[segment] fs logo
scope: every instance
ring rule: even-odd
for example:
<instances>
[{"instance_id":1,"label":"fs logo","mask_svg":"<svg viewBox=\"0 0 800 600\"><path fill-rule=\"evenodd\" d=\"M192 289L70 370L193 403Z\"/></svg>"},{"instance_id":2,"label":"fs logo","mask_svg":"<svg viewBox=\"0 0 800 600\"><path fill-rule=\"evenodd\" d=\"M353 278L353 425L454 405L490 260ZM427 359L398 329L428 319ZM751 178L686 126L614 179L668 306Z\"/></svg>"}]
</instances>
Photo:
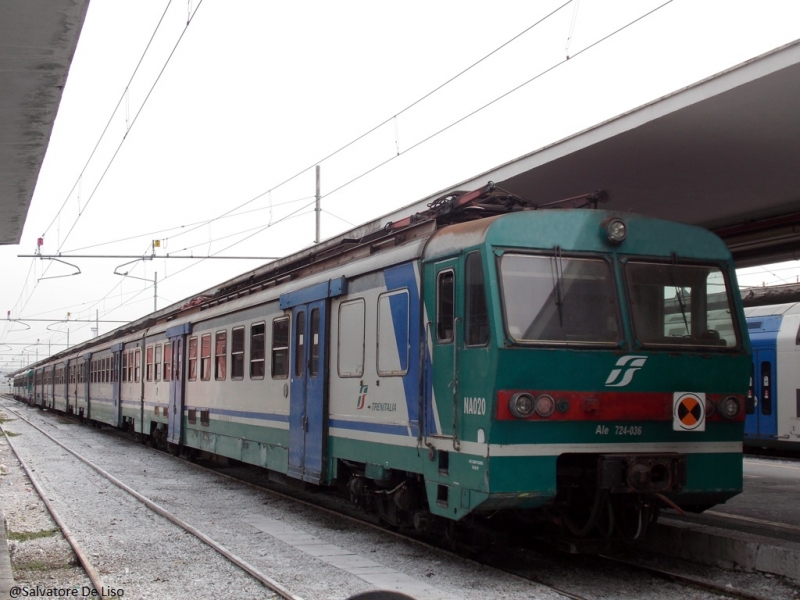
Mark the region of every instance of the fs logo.
<instances>
[{"instance_id":1,"label":"fs logo","mask_svg":"<svg viewBox=\"0 0 800 600\"><path fill-rule=\"evenodd\" d=\"M636 371L642 368L645 364L647 357L632 355L627 355L620 358L616 364L616 368L611 371L605 383L605 387L623 387L628 385L631 381Z\"/></svg>"},{"instance_id":2,"label":"fs logo","mask_svg":"<svg viewBox=\"0 0 800 600\"><path fill-rule=\"evenodd\" d=\"M364 408L366 400L368 389L368 385L361 385L359 394L357 402L357 410L360 410Z\"/></svg>"}]
</instances>

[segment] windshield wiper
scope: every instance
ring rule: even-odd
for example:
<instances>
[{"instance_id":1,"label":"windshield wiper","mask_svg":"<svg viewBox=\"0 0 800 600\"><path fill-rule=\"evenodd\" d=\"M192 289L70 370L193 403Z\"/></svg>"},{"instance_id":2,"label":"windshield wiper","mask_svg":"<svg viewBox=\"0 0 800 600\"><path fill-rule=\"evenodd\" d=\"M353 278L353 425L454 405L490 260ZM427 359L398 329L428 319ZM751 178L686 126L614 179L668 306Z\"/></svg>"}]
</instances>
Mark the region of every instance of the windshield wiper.
<instances>
[{"instance_id":1,"label":"windshield wiper","mask_svg":"<svg viewBox=\"0 0 800 600\"><path fill-rule=\"evenodd\" d=\"M554 246L554 270L554 280L556 296L556 305L558 310L559 320L559 325L562 329L564 325L563 320L563 282L563 266L560 246Z\"/></svg>"},{"instance_id":2,"label":"windshield wiper","mask_svg":"<svg viewBox=\"0 0 800 600\"><path fill-rule=\"evenodd\" d=\"M675 273L678 266L676 253L672 252L672 269L670 269L670 276L673 286L675 289L676 297L681 313L687 334L691 337L691 333L686 314L686 307L682 297L683 292L683 288L678 286L676 282Z\"/></svg>"}]
</instances>

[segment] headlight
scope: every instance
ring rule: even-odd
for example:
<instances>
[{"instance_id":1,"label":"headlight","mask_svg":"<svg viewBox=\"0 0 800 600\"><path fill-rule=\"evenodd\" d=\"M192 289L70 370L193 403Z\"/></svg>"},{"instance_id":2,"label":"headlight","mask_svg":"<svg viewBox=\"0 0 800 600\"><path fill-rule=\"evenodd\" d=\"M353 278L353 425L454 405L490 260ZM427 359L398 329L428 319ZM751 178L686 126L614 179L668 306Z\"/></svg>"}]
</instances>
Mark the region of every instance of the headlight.
<instances>
[{"instance_id":1,"label":"headlight","mask_svg":"<svg viewBox=\"0 0 800 600\"><path fill-rule=\"evenodd\" d=\"M555 402L553 398L547 394L543 394L536 398L535 410L538 415L542 417L548 417L553 414L555 407Z\"/></svg>"},{"instance_id":2,"label":"headlight","mask_svg":"<svg viewBox=\"0 0 800 600\"><path fill-rule=\"evenodd\" d=\"M719 411L722 416L728 419L736 418L740 414L741 408L741 403L739 399L730 395L718 404Z\"/></svg>"},{"instance_id":3,"label":"headlight","mask_svg":"<svg viewBox=\"0 0 800 600\"><path fill-rule=\"evenodd\" d=\"M516 417L522 419L529 417L533 413L534 407L534 400L531 395L524 393L517 393L512 395L509 401L509 411Z\"/></svg>"},{"instance_id":4,"label":"headlight","mask_svg":"<svg viewBox=\"0 0 800 600\"><path fill-rule=\"evenodd\" d=\"M625 222L621 218L613 217L606 222L606 234L609 241L613 244L617 245L621 243L626 239L627 233L627 227Z\"/></svg>"}]
</instances>

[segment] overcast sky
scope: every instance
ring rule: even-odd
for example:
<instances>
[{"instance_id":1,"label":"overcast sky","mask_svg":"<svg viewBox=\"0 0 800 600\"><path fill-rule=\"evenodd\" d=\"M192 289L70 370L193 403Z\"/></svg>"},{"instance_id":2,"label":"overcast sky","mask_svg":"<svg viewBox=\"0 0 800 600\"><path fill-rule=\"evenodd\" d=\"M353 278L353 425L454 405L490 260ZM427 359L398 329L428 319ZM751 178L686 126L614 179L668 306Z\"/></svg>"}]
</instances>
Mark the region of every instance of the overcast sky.
<instances>
[{"instance_id":1,"label":"overcast sky","mask_svg":"<svg viewBox=\"0 0 800 600\"><path fill-rule=\"evenodd\" d=\"M76 271L67 265L15 256L35 251L37 238L44 234L42 253L149 255L151 240L163 240L157 254L256 256L283 256L314 243L314 164L382 122L387 124L322 164L323 238L327 238L520 156L796 39L800 5L796 0L750 2L674 0L614 36L582 52L600 39L662 5L664 0L581 0L579 4L556 1L351 1L323 2L91 0L20 245L0 247L3 274L0 307L14 318L71 319L131 320L153 310L153 284L112 274L124 259L74 259L82 274L43 280ZM151 281L158 272L158 307L164 307L265 262L159 259L126 266L119 270ZM20 363L20 350L35 358L37 340L56 351L80 341L92 336L91 324L3 323L0 344L0 369ZM746 286L797 280L794 264L749 269L740 282ZM449 85L407 110L418 99L541 20L545 19ZM527 80L561 62L550 72L429 140L423 141ZM148 50L143 53L163 14L163 20ZM116 326L100 322L101 334ZM47 354L47 346L38 346L38 358Z\"/></svg>"}]
</instances>

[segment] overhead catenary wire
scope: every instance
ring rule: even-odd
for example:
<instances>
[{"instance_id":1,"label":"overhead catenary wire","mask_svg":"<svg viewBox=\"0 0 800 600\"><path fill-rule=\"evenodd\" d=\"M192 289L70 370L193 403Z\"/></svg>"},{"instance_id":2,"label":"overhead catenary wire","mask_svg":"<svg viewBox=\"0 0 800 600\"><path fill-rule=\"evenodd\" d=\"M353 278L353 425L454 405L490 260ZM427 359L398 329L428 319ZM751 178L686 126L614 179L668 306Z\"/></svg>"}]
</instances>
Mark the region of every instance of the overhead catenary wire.
<instances>
[{"instance_id":1,"label":"overhead catenary wire","mask_svg":"<svg viewBox=\"0 0 800 600\"><path fill-rule=\"evenodd\" d=\"M117 103L108 121L76 181L63 203L41 237L45 236L52 226L59 221L59 217L76 187L82 180L83 174L91 161L123 100L127 94L128 89L144 59L158 31L173 0L169 0L167 5L158 22L135 68L123 93ZM178 39L162 68L139 109L107 166L72 226L63 240L59 239L58 251L60 251L77 224L117 155L129 132L135 123L175 52L183 37L190 23L203 1L200 0ZM39 282L37 281L19 312L22 313L38 287ZM52 265L48 265L43 274L47 272ZM6 332L4 328L4 336Z\"/></svg>"},{"instance_id":2,"label":"overhead catenary wire","mask_svg":"<svg viewBox=\"0 0 800 600\"><path fill-rule=\"evenodd\" d=\"M62 204L41 236L44 237L56 221L68 202L73 192L81 181L84 174L102 141L112 122L123 100L127 97L129 88L151 45L170 7L172 0L168 0L167 5L158 22L125 88L110 116L108 121L105 126L73 186Z\"/></svg>"},{"instance_id":3,"label":"overhead catenary wire","mask_svg":"<svg viewBox=\"0 0 800 600\"><path fill-rule=\"evenodd\" d=\"M321 197L328 197L405 154L445 132L533 82L550 72L572 60L592 48L616 35L637 22L656 12L674 1L672 0L667 1L577 52L570 59L566 58L554 64L522 83L514 87L496 98L463 116L405 149L398 154L394 155L335 188Z\"/></svg>"},{"instance_id":4,"label":"overhead catenary wire","mask_svg":"<svg viewBox=\"0 0 800 600\"><path fill-rule=\"evenodd\" d=\"M407 106L329 154L312 165L300 171L264 192L208 221L200 222L192 229L182 232L175 236L186 234L211 222L228 216L258 199L287 184L318 164L335 156L382 127L404 113L447 86L504 48L556 14L574 0L568 0L490 52L468 66ZM154 84L134 118L128 129L132 128L151 93L187 29L185 27L183 31ZM84 205L84 212L114 160L121 147L122 142ZM58 251L62 249L78 221L77 218L73 225L59 244ZM201 0L187 22L187 28L203 1ZM124 93L118 103L117 108L125 96ZM398 145L398 156L400 155Z\"/></svg>"},{"instance_id":5,"label":"overhead catenary wire","mask_svg":"<svg viewBox=\"0 0 800 600\"><path fill-rule=\"evenodd\" d=\"M328 197L357 181L400 156L404 155L414 149L427 142L482 111L567 62L567 58L551 66L478 108L461 117L404 150L398 154L374 166L330 191L322 197ZM571 60L612 37L671 3L672 0L667 1L594 42L574 54ZM313 202L301 207L276 222L260 228L253 233L214 253L218 254L255 236L274 225L291 217L312 206ZM229 215L264 195L269 193L305 172L307 168L267 191L214 218L218 219ZM112 312L133 301L138 295L150 288L146 287L118 306L109 310L106 314ZM203 259L171 274L169 279L201 263ZM329 154L325 160L353 144L364 136L362 135L333 153ZM535 24L541 23L569 3L565 3ZM439 89L454 79L452 78L438 88ZM532 26L524 31L531 30Z\"/></svg>"},{"instance_id":6,"label":"overhead catenary wire","mask_svg":"<svg viewBox=\"0 0 800 600\"><path fill-rule=\"evenodd\" d=\"M478 108L465 115L441 129L384 161L337 187L322 196L323 198L328 197L395 159L418 147L478 113L536 80L567 62L567 58L558 62ZM667 1L599 39L574 54L573 59L612 37L671 3L674 0ZM266 226L236 243L220 251L223 251L256 235L270 226ZM300 208L283 219L287 218L306 208L313 206L314 201ZM538 24L568 4L567 2L539 21ZM177 274L195 266L197 262L184 268L174 274ZM532 29L530 27L524 31Z\"/></svg>"},{"instance_id":7,"label":"overhead catenary wire","mask_svg":"<svg viewBox=\"0 0 800 600\"><path fill-rule=\"evenodd\" d=\"M184 228L197 226L201 227L221 218L233 218L246 215L265 210L270 210L270 207L260 207L232 215L227 215L224 217L216 217L210 220L199 221L126 237L93 244L68 250L63 250L65 254L80 251L142 238L149 238ZM277 207L304 201L314 198L314 196L306 196L304 197L273 204L273 207ZM164 239L173 240L194 230L188 230L182 231L174 235L164 236Z\"/></svg>"},{"instance_id":8,"label":"overhead catenary wire","mask_svg":"<svg viewBox=\"0 0 800 600\"><path fill-rule=\"evenodd\" d=\"M259 230L247 236L241 240L239 240L217 251L215 254L218 254L247 240L257 235L263 231L289 219L307 214L311 214L311 210L305 213L300 213L304 208L308 208L308 205L293 212L270 224L259 228ZM106 311L104 315L109 314L127 305L132 304L135 299L141 294L151 289L154 286L146 286L140 290L133 296L119 305ZM200 257L197 262L176 271L168 276L164 277L162 281L172 278L184 272L201 264L205 259Z\"/></svg>"},{"instance_id":9,"label":"overhead catenary wire","mask_svg":"<svg viewBox=\"0 0 800 600\"><path fill-rule=\"evenodd\" d=\"M413 102L332 152L265 191L260 193L241 204L225 212L209 222L228 216L242 208L284 186L320 164L334 157L392 121L396 122L396 118L447 86L495 54L556 14L575 0L568 0L561 5L520 32L493 50L468 66ZM402 155L397 144L397 156ZM204 222L200 227L208 222Z\"/></svg>"},{"instance_id":10,"label":"overhead catenary wire","mask_svg":"<svg viewBox=\"0 0 800 600\"><path fill-rule=\"evenodd\" d=\"M180 44L196 14L204 0L199 0L197 6L191 15L158 74L155 80L147 93L138 110L132 119L125 135L120 142L91 192L84 205L83 211L79 217L75 220L58 247L58 251L61 251L64 245L76 226L88 206L91 202L122 147L127 137L127 135L134 126L143 110Z\"/></svg>"}]
</instances>

